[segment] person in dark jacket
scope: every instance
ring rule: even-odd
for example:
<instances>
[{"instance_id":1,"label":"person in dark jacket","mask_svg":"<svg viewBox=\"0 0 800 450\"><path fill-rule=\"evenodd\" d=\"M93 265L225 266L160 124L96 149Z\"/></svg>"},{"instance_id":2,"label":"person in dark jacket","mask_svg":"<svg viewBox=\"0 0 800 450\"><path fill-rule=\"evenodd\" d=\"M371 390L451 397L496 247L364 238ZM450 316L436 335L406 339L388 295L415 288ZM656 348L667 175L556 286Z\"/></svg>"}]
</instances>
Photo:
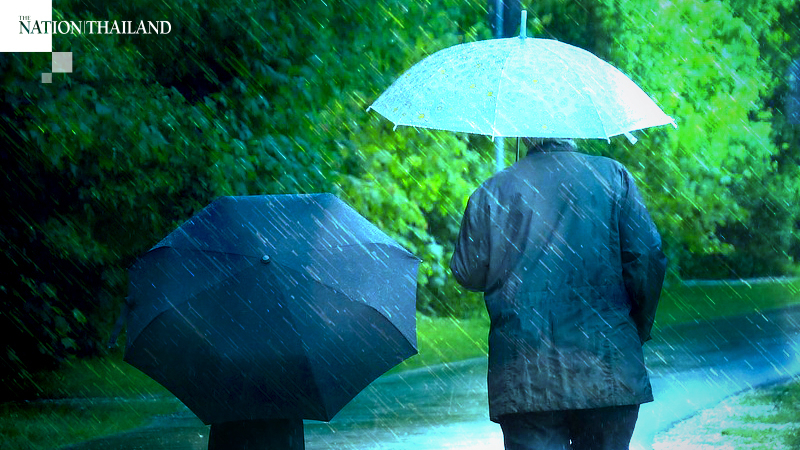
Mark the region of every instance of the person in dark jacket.
<instances>
[{"instance_id":1,"label":"person in dark jacket","mask_svg":"<svg viewBox=\"0 0 800 450\"><path fill-rule=\"evenodd\" d=\"M654 400L641 346L650 335L666 269L660 238L629 171L612 159L579 153L572 139L528 140L528 155L483 183L469 198L450 265L456 280L468 290L482 291L490 318L488 387L490 419L501 424L506 450L529 449L628 449L640 404Z\"/></svg>"}]
</instances>

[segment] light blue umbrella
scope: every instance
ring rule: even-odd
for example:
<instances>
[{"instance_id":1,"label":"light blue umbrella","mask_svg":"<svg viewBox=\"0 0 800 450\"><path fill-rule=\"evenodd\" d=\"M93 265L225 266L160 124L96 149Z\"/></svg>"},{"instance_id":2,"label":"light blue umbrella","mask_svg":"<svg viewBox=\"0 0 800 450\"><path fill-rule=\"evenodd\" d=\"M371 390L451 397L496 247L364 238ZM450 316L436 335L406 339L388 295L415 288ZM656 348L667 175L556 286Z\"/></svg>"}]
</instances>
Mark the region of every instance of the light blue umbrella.
<instances>
[{"instance_id":1,"label":"light blue umbrella","mask_svg":"<svg viewBox=\"0 0 800 450\"><path fill-rule=\"evenodd\" d=\"M391 85L370 107L397 125L464 132L499 137L574 138L608 138L623 134L634 140L631 131L667 124L675 125L675 121L664 113L649 96L623 73L586 50L550 39L527 38L525 32L526 11L523 11L520 37L487 40L457 45L432 54L412 67Z\"/></svg>"}]
</instances>

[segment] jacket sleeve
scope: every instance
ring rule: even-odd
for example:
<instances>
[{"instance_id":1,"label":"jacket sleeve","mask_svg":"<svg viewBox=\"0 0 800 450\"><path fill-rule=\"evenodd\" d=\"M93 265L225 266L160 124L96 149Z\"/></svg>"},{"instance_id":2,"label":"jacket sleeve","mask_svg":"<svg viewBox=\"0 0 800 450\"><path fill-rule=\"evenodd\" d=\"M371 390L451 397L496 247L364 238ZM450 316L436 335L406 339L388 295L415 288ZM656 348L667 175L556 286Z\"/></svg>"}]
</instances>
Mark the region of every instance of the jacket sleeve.
<instances>
[{"instance_id":1,"label":"jacket sleeve","mask_svg":"<svg viewBox=\"0 0 800 450\"><path fill-rule=\"evenodd\" d=\"M619 228L621 247L622 271L625 288L633 304L631 314L636 324L641 342L645 342L651 338L650 333L653 325L665 275L667 261L662 249L660 236L646 208L630 173L623 169L623 189L619 222Z\"/></svg>"},{"instance_id":2,"label":"jacket sleeve","mask_svg":"<svg viewBox=\"0 0 800 450\"><path fill-rule=\"evenodd\" d=\"M467 289L474 291L486 291L489 262L490 231L489 227L490 215L490 208L486 201L486 194L482 187L473 193L468 202L462 221L461 226L450 265L451 270L457 282Z\"/></svg>"}]
</instances>

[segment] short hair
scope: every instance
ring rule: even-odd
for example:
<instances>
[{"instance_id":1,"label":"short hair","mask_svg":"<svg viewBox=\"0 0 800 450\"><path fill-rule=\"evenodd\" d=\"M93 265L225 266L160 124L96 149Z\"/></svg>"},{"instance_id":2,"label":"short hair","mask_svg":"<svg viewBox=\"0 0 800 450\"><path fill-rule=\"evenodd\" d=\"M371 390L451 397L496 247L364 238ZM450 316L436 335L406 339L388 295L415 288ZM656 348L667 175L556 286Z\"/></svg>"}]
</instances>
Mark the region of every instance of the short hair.
<instances>
[{"instance_id":1,"label":"short hair","mask_svg":"<svg viewBox=\"0 0 800 450\"><path fill-rule=\"evenodd\" d=\"M535 152L543 152L548 150L553 147L567 147L568 150L573 151L577 150L577 145L573 139L567 138L538 138L524 137L522 140L527 149L528 153Z\"/></svg>"}]
</instances>

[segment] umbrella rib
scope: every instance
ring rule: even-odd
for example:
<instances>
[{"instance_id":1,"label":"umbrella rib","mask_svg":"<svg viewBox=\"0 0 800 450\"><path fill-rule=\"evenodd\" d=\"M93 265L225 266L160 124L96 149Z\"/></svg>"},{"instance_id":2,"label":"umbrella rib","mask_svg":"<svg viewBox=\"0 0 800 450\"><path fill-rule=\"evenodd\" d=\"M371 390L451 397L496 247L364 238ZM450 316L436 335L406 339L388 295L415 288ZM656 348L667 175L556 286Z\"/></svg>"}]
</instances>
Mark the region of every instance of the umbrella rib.
<instances>
[{"instance_id":1,"label":"umbrella rib","mask_svg":"<svg viewBox=\"0 0 800 450\"><path fill-rule=\"evenodd\" d=\"M334 293L342 295L349 298L351 297L343 291L323 282L321 279L312 278L312 280L320 286L330 290ZM305 277L310 274L281 263L275 262L272 263L288 271Z\"/></svg>"},{"instance_id":2,"label":"umbrella rib","mask_svg":"<svg viewBox=\"0 0 800 450\"><path fill-rule=\"evenodd\" d=\"M315 365L310 363L313 355L309 352L310 348L304 344L302 347L306 356L306 360L309 361L308 367L314 379L320 379L318 373L320 369ZM340 295L346 298L352 298L344 292L318 280L313 280L316 282L324 289L328 290L334 294ZM282 268L290 272L305 276L303 272L288 266L280 264L277 264ZM321 400L323 399L319 387L316 383L312 383L312 386L317 393L317 397ZM381 311L366 303L361 303L374 310L383 317L385 317ZM322 405L326 415L329 413L328 406L323 400ZM312 309L315 313L319 314L313 307Z\"/></svg>"},{"instance_id":3,"label":"umbrella rib","mask_svg":"<svg viewBox=\"0 0 800 450\"><path fill-rule=\"evenodd\" d=\"M351 244L340 246L333 246L326 248L310 248L313 250L322 250L343 249L357 247L375 246L380 248L383 247L385 252L393 250L415 258L413 255L403 248L384 243L371 242L365 243ZM260 257L245 254L219 251L198 249L179 249L185 251L194 251L202 253L211 253L225 255L234 255L246 258L261 259ZM285 269L304 276L309 275L309 272L304 272L288 265L272 259L270 263ZM230 274L232 275L220 280L208 286L204 291L219 285L237 274ZM315 279L320 285L329 288L342 295L347 295L346 293L327 284ZM185 303L198 295L199 292L181 300L180 304ZM178 304L169 301L170 306L173 307ZM159 248L174 248L172 247L164 246ZM165 311L159 311L156 317Z\"/></svg>"},{"instance_id":4,"label":"umbrella rib","mask_svg":"<svg viewBox=\"0 0 800 450\"><path fill-rule=\"evenodd\" d=\"M244 268L229 276L210 284L204 289L186 297L177 302L175 302L168 300L166 304L166 308L159 308L158 311L136 335L131 342L131 347L146 328L159 317L168 311L174 310L179 306L188 302L196 298L202 293L215 288L248 268ZM185 318L181 313L181 317Z\"/></svg>"},{"instance_id":5,"label":"umbrella rib","mask_svg":"<svg viewBox=\"0 0 800 450\"><path fill-rule=\"evenodd\" d=\"M194 251L202 253L209 253L225 255L233 255L258 259L262 256L257 256L240 252L232 251L227 251L208 249L204 249L197 246L191 247L186 247L171 245L158 245L150 250L148 253L161 248L171 248L180 251Z\"/></svg>"},{"instance_id":6,"label":"umbrella rib","mask_svg":"<svg viewBox=\"0 0 800 450\"><path fill-rule=\"evenodd\" d=\"M419 88L414 90L417 92L424 93L429 85L434 83L435 79L434 77L429 77ZM398 120L398 122L394 122L395 124L395 128L399 125L415 127L415 128L419 127L437 129L448 131L443 128L438 128L421 125L416 125L412 123L401 123L402 121ZM469 43L463 43L450 48L446 48L439 51L444 51L448 52L446 56L450 56L450 54L455 52L454 48L460 47L464 45L469 45ZM403 73L398 79L400 79L416 67L412 66L409 70ZM411 103L410 100L406 100L406 103ZM426 60L424 59L419 63L422 63ZM428 56L432 56L430 53Z\"/></svg>"},{"instance_id":7,"label":"umbrella rib","mask_svg":"<svg viewBox=\"0 0 800 450\"><path fill-rule=\"evenodd\" d=\"M327 289L329 289L333 292L344 296L348 298L353 298L342 290L323 282L323 280L314 278L313 280L321 286ZM297 269L281 263L275 262L275 264L286 270L304 277L310 274ZM368 306L376 311L383 316L386 316L381 310L365 302L358 302ZM391 250L396 247L388 246ZM379 245L385 245L383 244L376 244Z\"/></svg>"},{"instance_id":8,"label":"umbrella rib","mask_svg":"<svg viewBox=\"0 0 800 450\"><path fill-rule=\"evenodd\" d=\"M495 101L494 116L492 122L492 138L496 137L495 133L497 131L496 126L498 111L498 106L500 103L500 97L503 92L502 85L505 77L506 69L508 62L511 58L512 51L507 53L507 54L504 60L500 75L498 87L498 94ZM498 132L497 137L501 137Z\"/></svg>"},{"instance_id":9,"label":"umbrella rib","mask_svg":"<svg viewBox=\"0 0 800 450\"><path fill-rule=\"evenodd\" d=\"M177 247L173 245L161 245L151 249L148 253L158 249L164 248L165 249L170 248L181 251L196 251L202 253L211 253L223 255L233 255L257 259L261 259L264 255L256 255L240 252L215 250L196 247L191 248L187 247ZM329 250L338 248L343 249L358 246L374 245L379 246L384 246L388 248L395 248L410 254L405 248L393 245L389 243L377 242L367 242L363 243L357 243L341 245L317 246L309 246L308 249L320 251L325 250Z\"/></svg>"},{"instance_id":10,"label":"umbrella rib","mask_svg":"<svg viewBox=\"0 0 800 450\"><path fill-rule=\"evenodd\" d=\"M400 251L409 255L414 256L404 248L387 243L375 242L365 242L367 243L345 244L347 245L332 246L325 248L320 248L314 247L311 249L318 250L328 250L336 248L341 249L356 247L365 247L370 245L380 247L385 247L388 249L394 249Z\"/></svg>"},{"instance_id":11,"label":"umbrella rib","mask_svg":"<svg viewBox=\"0 0 800 450\"><path fill-rule=\"evenodd\" d=\"M597 117L603 132L605 138L609 139L610 137L607 132L605 124L600 116L599 111L593 97L591 95L587 95L594 108L593 112ZM546 51L550 53L562 62L566 67L570 67L568 61L561 57L558 53L547 47L543 46L542 48ZM565 80L576 92L580 92L569 80ZM575 76L585 85L584 81L579 73L575 72Z\"/></svg>"}]
</instances>

